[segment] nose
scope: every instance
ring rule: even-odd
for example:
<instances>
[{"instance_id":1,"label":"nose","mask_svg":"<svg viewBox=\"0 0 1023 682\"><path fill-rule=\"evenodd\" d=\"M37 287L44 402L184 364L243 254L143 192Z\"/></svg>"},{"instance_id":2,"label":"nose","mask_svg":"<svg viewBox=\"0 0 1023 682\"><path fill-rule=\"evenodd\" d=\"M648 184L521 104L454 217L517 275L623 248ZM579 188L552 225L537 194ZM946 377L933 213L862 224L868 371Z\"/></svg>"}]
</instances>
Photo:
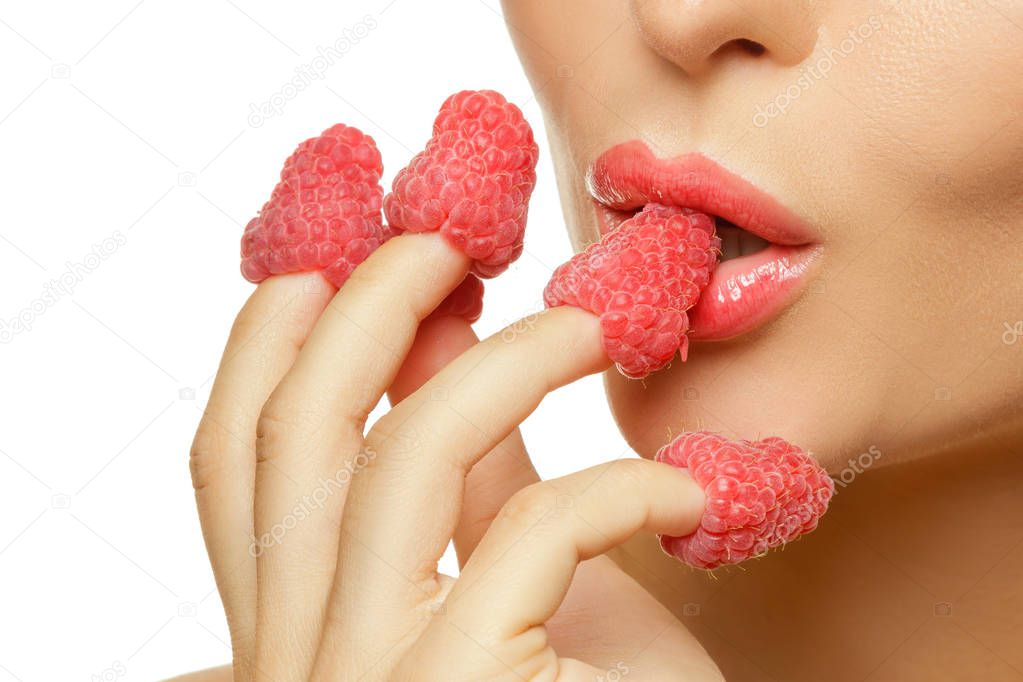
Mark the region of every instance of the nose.
<instances>
[{"instance_id":1,"label":"nose","mask_svg":"<svg viewBox=\"0 0 1023 682\"><path fill-rule=\"evenodd\" d=\"M817 39L818 25L813 15L810 0L629 0L631 13L644 39L651 48L692 76L704 75L718 61L741 56L773 60L784 65L798 64L811 54Z\"/></svg>"}]
</instances>

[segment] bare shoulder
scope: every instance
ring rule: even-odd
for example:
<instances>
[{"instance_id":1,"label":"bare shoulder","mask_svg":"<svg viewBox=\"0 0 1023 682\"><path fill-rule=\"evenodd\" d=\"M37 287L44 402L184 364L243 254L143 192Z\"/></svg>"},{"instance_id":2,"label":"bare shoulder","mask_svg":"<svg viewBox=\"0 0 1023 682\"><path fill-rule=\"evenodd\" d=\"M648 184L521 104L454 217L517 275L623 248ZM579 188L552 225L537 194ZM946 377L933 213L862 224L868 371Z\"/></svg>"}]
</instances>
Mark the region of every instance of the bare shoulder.
<instances>
[{"instance_id":1,"label":"bare shoulder","mask_svg":"<svg viewBox=\"0 0 1023 682\"><path fill-rule=\"evenodd\" d=\"M186 674L167 680L166 682L232 682L232 671L230 665L220 667L207 669Z\"/></svg>"}]
</instances>

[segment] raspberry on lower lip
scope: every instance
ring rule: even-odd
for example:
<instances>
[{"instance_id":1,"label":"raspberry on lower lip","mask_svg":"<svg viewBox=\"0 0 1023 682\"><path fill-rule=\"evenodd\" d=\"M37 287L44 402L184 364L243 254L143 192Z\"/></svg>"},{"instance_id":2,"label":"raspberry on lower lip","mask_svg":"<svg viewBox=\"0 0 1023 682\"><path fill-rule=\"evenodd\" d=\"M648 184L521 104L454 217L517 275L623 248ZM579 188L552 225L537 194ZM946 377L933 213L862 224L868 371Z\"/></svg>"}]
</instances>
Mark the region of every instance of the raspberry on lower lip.
<instances>
[{"instance_id":1,"label":"raspberry on lower lip","mask_svg":"<svg viewBox=\"0 0 1023 682\"><path fill-rule=\"evenodd\" d=\"M480 277L489 278L501 273L521 254L529 199L535 184L535 167L539 154L531 129L518 108L495 91L462 91L450 97L443 105L434 123L433 134L426 147L394 179L392 190L384 199L384 210L391 226L402 231L418 232L439 230L452 244L474 259L473 272Z\"/></svg>"},{"instance_id":2,"label":"raspberry on lower lip","mask_svg":"<svg viewBox=\"0 0 1023 682\"><path fill-rule=\"evenodd\" d=\"M655 460L685 469L704 490L707 498L705 511L698 529L685 537L661 536L660 543L665 552L694 567L710 569L747 560L793 540L815 529L834 492L834 483L825 470L805 451L775 436L758 441L732 440L707 432L684 433L656 453Z\"/></svg>"},{"instance_id":3,"label":"raspberry on lower lip","mask_svg":"<svg viewBox=\"0 0 1023 682\"><path fill-rule=\"evenodd\" d=\"M687 353L688 310L696 304L703 288L708 284L720 250L712 218L688 209L650 204L633 217L623 222L601 240L556 269L544 292L546 306L571 305L585 309L600 317L604 349L626 377L641 378L667 365L678 351L684 361Z\"/></svg>"}]
</instances>

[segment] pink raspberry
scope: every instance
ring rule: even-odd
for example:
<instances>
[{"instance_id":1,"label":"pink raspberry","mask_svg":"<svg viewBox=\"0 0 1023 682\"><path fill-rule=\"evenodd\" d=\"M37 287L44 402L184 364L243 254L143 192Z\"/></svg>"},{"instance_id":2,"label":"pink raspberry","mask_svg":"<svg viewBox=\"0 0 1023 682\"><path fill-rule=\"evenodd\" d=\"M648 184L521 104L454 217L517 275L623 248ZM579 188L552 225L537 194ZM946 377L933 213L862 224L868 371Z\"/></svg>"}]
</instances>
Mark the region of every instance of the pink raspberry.
<instances>
[{"instance_id":1,"label":"pink raspberry","mask_svg":"<svg viewBox=\"0 0 1023 682\"><path fill-rule=\"evenodd\" d=\"M712 569L722 565L735 564L764 554L767 550L784 544L815 529L834 492L834 483L825 470L806 452L780 438L772 437L755 442L728 439L709 432L684 433L656 453L655 460L686 469L705 492L707 500L704 514L696 531L684 537L660 536L660 543L665 552L694 567Z\"/></svg>"},{"instance_id":2,"label":"pink raspberry","mask_svg":"<svg viewBox=\"0 0 1023 682\"><path fill-rule=\"evenodd\" d=\"M355 128L339 124L325 131L320 136L304 141L285 162L279 181L263 208L246 226L241 245L242 273L247 280L257 283L275 274L320 270L335 287L340 287L358 264L364 260L391 235L382 224L381 209L383 191L379 183L382 172L381 156L372 138Z\"/></svg>"},{"instance_id":3,"label":"pink raspberry","mask_svg":"<svg viewBox=\"0 0 1023 682\"><path fill-rule=\"evenodd\" d=\"M720 250L720 240L715 234L714 219L687 209L652 204L556 269L544 292L546 306L574 305L600 316L604 350L626 377L641 378L665 366L679 350L683 362L687 354L688 310L696 304L702 290L708 283Z\"/></svg>"},{"instance_id":4,"label":"pink raspberry","mask_svg":"<svg viewBox=\"0 0 1023 682\"><path fill-rule=\"evenodd\" d=\"M390 225L399 230L418 232L439 230L450 242L474 260L473 273L488 279L501 273L521 254L529 199L536 181L535 168L539 153L532 131L519 109L495 91L461 91L445 101L434 123L432 136L427 145L394 179L392 191L384 200L384 210Z\"/></svg>"},{"instance_id":5,"label":"pink raspberry","mask_svg":"<svg viewBox=\"0 0 1023 682\"><path fill-rule=\"evenodd\" d=\"M446 316L461 317L471 324L477 321L482 316L484 287L483 282L473 274L468 274L457 288L450 293L437 309L432 312L430 317Z\"/></svg>"}]
</instances>

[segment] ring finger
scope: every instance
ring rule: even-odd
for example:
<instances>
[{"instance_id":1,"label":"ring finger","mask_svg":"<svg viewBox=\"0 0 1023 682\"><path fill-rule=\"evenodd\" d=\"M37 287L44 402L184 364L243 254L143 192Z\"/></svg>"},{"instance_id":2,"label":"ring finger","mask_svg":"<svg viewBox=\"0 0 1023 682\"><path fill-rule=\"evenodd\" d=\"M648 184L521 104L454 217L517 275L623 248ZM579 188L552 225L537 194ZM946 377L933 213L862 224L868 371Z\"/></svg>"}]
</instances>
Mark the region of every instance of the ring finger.
<instances>
[{"instance_id":1,"label":"ring finger","mask_svg":"<svg viewBox=\"0 0 1023 682\"><path fill-rule=\"evenodd\" d=\"M256 662L259 674L274 680L304 679L313 661L336 563L338 530L350 482L366 457L362 447L362 429L366 418L396 374L412 344L419 324L461 280L469 268L468 258L445 243L439 235L403 235L388 241L359 266L325 310L294 364L262 409L257 430L255 528L259 551L257 561L258 599L257 603Z\"/></svg>"}]
</instances>

